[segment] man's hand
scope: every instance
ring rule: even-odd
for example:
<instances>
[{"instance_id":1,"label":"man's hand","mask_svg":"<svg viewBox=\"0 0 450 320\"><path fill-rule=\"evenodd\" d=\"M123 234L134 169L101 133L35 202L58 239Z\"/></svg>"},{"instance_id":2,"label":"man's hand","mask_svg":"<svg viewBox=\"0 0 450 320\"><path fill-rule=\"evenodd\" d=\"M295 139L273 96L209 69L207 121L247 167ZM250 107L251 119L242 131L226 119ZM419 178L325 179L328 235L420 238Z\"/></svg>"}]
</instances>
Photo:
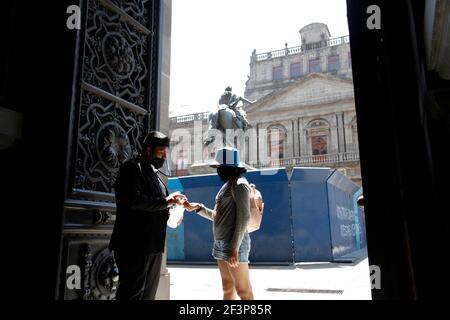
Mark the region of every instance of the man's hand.
<instances>
[{"instance_id":1,"label":"man's hand","mask_svg":"<svg viewBox=\"0 0 450 320\"><path fill-rule=\"evenodd\" d=\"M186 210L190 212L196 210L200 209L201 207L201 205L202 204L193 202L191 203L186 200L183 205Z\"/></svg>"},{"instance_id":2,"label":"man's hand","mask_svg":"<svg viewBox=\"0 0 450 320\"><path fill-rule=\"evenodd\" d=\"M238 251L236 250L232 250L230 253L228 261L229 266L233 268L237 267L239 266Z\"/></svg>"},{"instance_id":3,"label":"man's hand","mask_svg":"<svg viewBox=\"0 0 450 320\"><path fill-rule=\"evenodd\" d=\"M178 193L180 192L174 192L176 193L172 193L167 196L166 199L168 206L174 205L174 204L178 205L183 206L184 202L187 201L187 197L185 195Z\"/></svg>"}]
</instances>

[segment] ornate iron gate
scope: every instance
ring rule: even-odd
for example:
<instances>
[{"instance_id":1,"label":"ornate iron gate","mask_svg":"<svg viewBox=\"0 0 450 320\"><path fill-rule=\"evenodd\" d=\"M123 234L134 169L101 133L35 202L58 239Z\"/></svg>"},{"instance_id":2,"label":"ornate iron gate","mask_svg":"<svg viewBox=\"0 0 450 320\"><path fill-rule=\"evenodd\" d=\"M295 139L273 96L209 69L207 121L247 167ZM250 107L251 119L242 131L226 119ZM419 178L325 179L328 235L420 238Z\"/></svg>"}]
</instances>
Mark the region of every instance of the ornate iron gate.
<instances>
[{"instance_id":1,"label":"ornate iron gate","mask_svg":"<svg viewBox=\"0 0 450 320\"><path fill-rule=\"evenodd\" d=\"M79 32L74 80L70 129L71 150L68 156L66 176L66 196L64 204L64 223L58 292L59 299L114 299L118 281L117 269L107 247L115 218L114 183L120 164L135 156L140 149L140 141L149 130L155 127L156 91L158 58L157 53L160 0L82 0L81 7L83 26ZM66 284L67 276L66 271L68 266L78 266L81 271L81 285L79 289L68 288Z\"/></svg>"}]
</instances>

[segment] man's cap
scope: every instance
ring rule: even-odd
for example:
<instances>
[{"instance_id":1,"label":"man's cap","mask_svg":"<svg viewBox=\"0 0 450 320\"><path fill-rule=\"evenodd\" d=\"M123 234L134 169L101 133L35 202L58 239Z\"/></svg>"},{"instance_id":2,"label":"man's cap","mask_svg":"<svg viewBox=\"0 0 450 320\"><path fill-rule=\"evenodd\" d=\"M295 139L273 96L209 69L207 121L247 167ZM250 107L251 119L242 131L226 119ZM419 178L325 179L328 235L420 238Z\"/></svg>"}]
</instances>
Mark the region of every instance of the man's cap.
<instances>
[{"instance_id":1,"label":"man's cap","mask_svg":"<svg viewBox=\"0 0 450 320\"><path fill-rule=\"evenodd\" d=\"M143 147L169 147L170 145L170 141L169 137L162 133L157 131L152 131L148 133L144 139L143 143Z\"/></svg>"},{"instance_id":2,"label":"man's cap","mask_svg":"<svg viewBox=\"0 0 450 320\"><path fill-rule=\"evenodd\" d=\"M234 167L239 168L245 168L245 167L244 163L240 161L240 152L238 149L229 147L225 147L218 150L216 155L215 160L210 163L210 166L216 168L222 166Z\"/></svg>"}]
</instances>

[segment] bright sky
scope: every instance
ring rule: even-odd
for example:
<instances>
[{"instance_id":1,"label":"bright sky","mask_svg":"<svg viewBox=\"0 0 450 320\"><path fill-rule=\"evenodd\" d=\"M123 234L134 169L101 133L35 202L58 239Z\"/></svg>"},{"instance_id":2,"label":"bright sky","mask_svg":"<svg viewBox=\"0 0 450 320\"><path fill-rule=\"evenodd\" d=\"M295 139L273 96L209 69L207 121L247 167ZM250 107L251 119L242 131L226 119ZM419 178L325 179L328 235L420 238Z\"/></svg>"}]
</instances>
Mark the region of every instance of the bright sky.
<instances>
[{"instance_id":1,"label":"bright sky","mask_svg":"<svg viewBox=\"0 0 450 320\"><path fill-rule=\"evenodd\" d=\"M313 22L321 22L327 24L332 38L347 35L346 0L179 0L173 0L172 5L171 73L170 112L171 116L207 111L216 107L219 99L226 86L231 85L235 94L244 96L245 83L250 72L249 66L251 53L255 48L257 54L284 48L287 41L288 47L299 46L301 40L298 31L304 26Z\"/></svg>"}]
</instances>

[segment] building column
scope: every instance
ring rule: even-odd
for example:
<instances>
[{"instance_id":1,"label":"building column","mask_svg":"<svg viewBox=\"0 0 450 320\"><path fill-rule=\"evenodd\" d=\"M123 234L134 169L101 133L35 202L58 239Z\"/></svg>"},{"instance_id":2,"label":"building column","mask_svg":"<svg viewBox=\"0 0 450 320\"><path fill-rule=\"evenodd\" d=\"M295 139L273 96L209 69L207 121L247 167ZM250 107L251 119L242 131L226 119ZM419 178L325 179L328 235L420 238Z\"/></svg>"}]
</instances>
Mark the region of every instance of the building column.
<instances>
[{"instance_id":1,"label":"building column","mask_svg":"<svg viewBox=\"0 0 450 320\"><path fill-rule=\"evenodd\" d=\"M339 131L338 125L337 114L335 118L334 116L334 125L332 125L330 129L331 131L330 146L329 153L338 153L340 152Z\"/></svg>"},{"instance_id":2,"label":"building column","mask_svg":"<svg viewBox=\"0 0 450 320\"><path fill-rule=\"evenodd\" d=\"M171 48L171 32L170 23L172 16L172 0L163 0L161 3L161 10L159 34L160 43L159 44L161 57L158 92L159 104L159 117L156 122L156 129L168 135L169 135L169 108L170 86L170 65L169 60ZM159 282L159 284L155 298L157 300L170 300L170 275L166 266L167 254L167 250L165 250L162 259L161 272ZM165 183L167 183L167 178L164 177Z\"/></svg>"},{"instance_id":3,"label":"building column","mask_svg":"<svg viewBox=\"0 0 450 320\"><path fill-rule=\"evenodd\" d=\"M292 135L292 155L293 157L297 157L298 155L298 151L297 147L299 142L298 139L298 129L296 124L294 120L291 121Z\"/></svg>"},{"instance_id":4,"label":"building column","mask_svg":"<svg viewBox=\"0 0 450 320\"><path fill-rule=\"evenodd\" d=\"M266 164L270 159L269 160L268 147L268 142L267 129L269 125L270 127L270 123L259 123L258 126L258 159L261 165L262 164Z\"/></svg>"},{"instance_id":5,"label":"building column","mask_svg":"<svg viewBox=\"0 0 450 320\"><path fill-rule=\"evenodd\" d=\"M256 160L258 164L260 163L261 159L261 138L261 123L257 123L257 158Z\"/></svg>"},{"instance_id":6,"label":"building column","mask_svg":"<svg viewBox=\"0 0 450 320\"><path fill-rule=\"evenodd\" d=\"M286 121L281 123L286 129L286 136L285 144L284 157L282 158L289 158L294 157L294 149L295 147L293 137L293 126L292 121Z\"/></svg>"},{"instance_id":7,"label":"building column","mask_svg":"<svg viewBox=\"0 0 450 320\"><path fill-rule=\"evenodd\" d=\"M306 73L309 73L309 57L306 55L305 55L301 58L302 66L301 64L302 71L301 69L302 75L308 74Z\"/></svg>"},{"instance_id":8,"label":"building column","mask_svg":"<svg viewBox=\"0 0 450 320\"><path fill-rule=\"evenodd\" d=\"M307 146L306 132L304 126L303 118L299 118L298 120L298 124L299 142L299 156L304 156L309 154Z\"/></svg>"},{"instance_id":9,"label":"building column","mask_svg":"<svg viewBox=\"0 0 450 320\"><path fill-rule=\"evenodd\" d=\"M324 56L319 56L319 60L321 69L321 72L326 73L327 73L327 56L323 55Z\"/></svg>"},{"instance_id":10,"label":"building column","mask_svg":"<svg viewBox=\"0 0 450 320\"><path fill-rule=\"evenodd\" d=\"M355 151L353 139L353 135L351 125L351 123L346 123L344 122L345 142L347 152L351 151L351 152Z\"/></svg>"},{"instance_id":11,"label":"building column","mask_svg":"<svg viewBox=\"0 0 450 320\"><path fill-rule=\"evenodd\" d=\"M336 114L336 118L338 134L338 151L339 153L343 153L346 152L345 143L344 133L344 129L343 112L341 112Z\"/></svg>"}]
</instances>

